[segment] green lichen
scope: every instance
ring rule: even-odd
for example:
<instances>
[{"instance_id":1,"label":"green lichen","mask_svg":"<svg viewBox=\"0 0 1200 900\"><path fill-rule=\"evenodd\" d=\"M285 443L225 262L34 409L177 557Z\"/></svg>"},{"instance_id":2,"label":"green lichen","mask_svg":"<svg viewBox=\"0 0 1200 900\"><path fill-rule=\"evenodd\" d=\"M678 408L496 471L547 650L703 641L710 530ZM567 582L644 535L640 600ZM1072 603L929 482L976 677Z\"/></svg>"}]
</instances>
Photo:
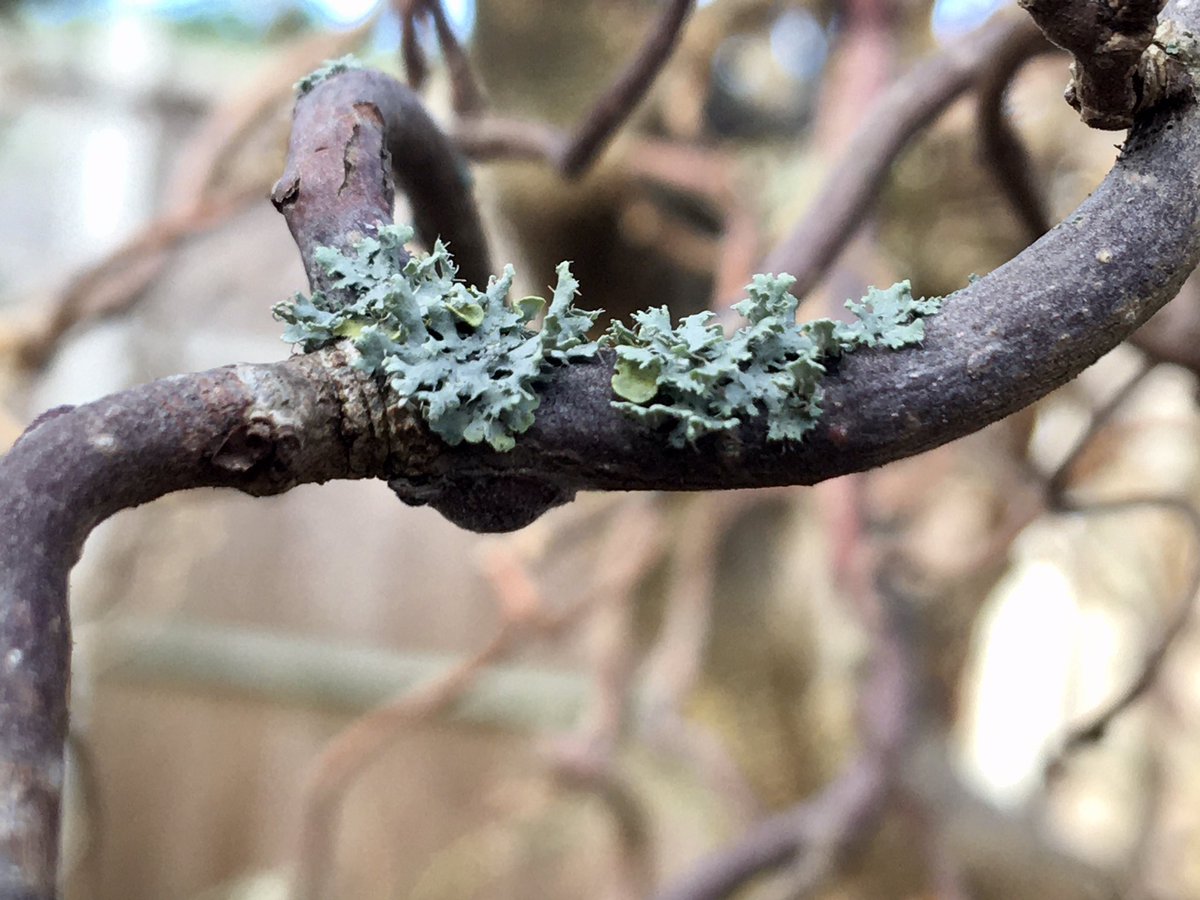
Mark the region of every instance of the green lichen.
<instances>
[{"instance_id":1,"label":"green lichen","mask_svg":"<svg viewBox=\"0 0 1200 900\"><path fill-rule=\"evenodd\" d=\"M800 441L821 416L821 381L831 360L861 347L901 348L919 343L925 335L922 317L939 311L940 299L913 299L907 280L885 290L872 288L863 300L846 302L856 321L844 323L826 319L796 324L797 299L787 291L796 279L788 276L757 275L747 289L749 297L734 308L749 321L727 339L711 311L689 316L673 326L666 307L634 313L635 330L614 321L602 342L616 349L617 361L611 387L620 399L612 405L652 427L670 427L666 440L680 449L707 435L737 428L745 418L765 415L769 441Z\"/></svg>"},{"instance_id":2,"label":"green lichen","mask_svg":"<svg viewBox=\"0 0 1200 900\"><path fill-rule=\"evenodd\" d=\"M674 324L665 306L634 313L634 328L614 321L599 344L586 338L599 313L575 307L578 285L566 262L558 266L558 282L548 305L540 296L507 301L514 274L510 265L482 291L456 280L457 270L446 247L439 240L430 255L408 257L404 245L414 234L408 227L383 226L375 236L356 243L351 256L331 248L318 248L314 258L332 279L329 294L299 295L275 307L275 315L288 324L283 338L309 352L346 339L360 351L355 366L385 379L402 403L411 403L447 444L486 443L504 452L532 425L539 402L538 383L555 365L596 355L599 345L613 348L617 359L611 381L615 408L653 428L664 428L669 444L681 449L710 434L736 429L747 417L766 416L768 440L799 442L821 415L821 381L832 361L861 347L903 348L922 342L925 317L939 311L941 299L913 299L907 280L847 304L855 321L819 320L797 324L792 276L757 275L747 288L748 298L734 307L748 322L727 338L712 312L689 316ZM529 326L545 310L540 332Z\"/></svg>"},{"instance_id":3,"label":"green lichen","mask_svg":"<svg viewBox=\"0 0 1200 900\"><path fill-rule=\"evenodd\" d=\"M294 88L298 96L303 96L308 93L319 84L333 76L352 70L364 68L363 64L353 55L347 55L337 59L327 61L318 68L295 83Z\"/></svg>"},{"instance_id":4,"label":"green lichen","mask_svg":"<svg viewBox=\"0 0 1200 900\"><path fill-rule=\"evenodd\" d=\"M355 366L386 379L401 400L413 404L436 434L451 445L486 442L500 452L513 448L516 436L531 427L540 400L534 384L551 366L596 354L596 345L586 338L599 312L582 311L572 304L579 287L566 262L558 266L558 282L548 306L541 297L525 297L511 306L507 300L514 274L511 265L482 291L456 280L457 270L447 249L439 240L429 256L408 258L403 245L414 236L410 228L383 225L375 236L356 243L353 257L331 248L318 248L314 258L333 279L330 294L300 295L275 307L275 315L288 324L283 338L309 352L346 338L360 351ZM542 330L533 332L529 324L545 308Z\"/></svg>"}]
</instances>

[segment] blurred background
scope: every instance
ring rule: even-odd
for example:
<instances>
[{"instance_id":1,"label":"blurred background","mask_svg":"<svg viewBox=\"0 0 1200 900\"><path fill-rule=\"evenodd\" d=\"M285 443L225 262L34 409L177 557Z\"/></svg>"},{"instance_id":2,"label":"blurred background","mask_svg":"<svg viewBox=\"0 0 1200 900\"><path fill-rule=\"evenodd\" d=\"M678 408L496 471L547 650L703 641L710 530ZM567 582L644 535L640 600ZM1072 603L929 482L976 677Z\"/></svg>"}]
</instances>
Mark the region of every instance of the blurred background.
<instances>
[{"instance_id":1,"label":"blurred background","mask_svg":"<svg viewBox=\"0 0 1200 900\"><path fill-rule=\"evenodd\" d=\"M120 514L93 534L72 581L76 650L63 859L66 898L121 898L636 898L674 882L771 814L795 808L808 851L737 895L756 898L1200 898L1200 635L1187 618L1198 569L1196 371L1200 369L1200 311L1192 284L1144 334L1032 409L934 453L812 488L701 495L587 495L512 536L478 537L398 501L382 483L333 483L267 499L198 490ZM667 301L678 314L729 304L768 250L800 223L821 218L816 192L855 153L851 135L889 116L888 89L927 56L949 53L1006 4L968 0L713 0L699 5L644 103L583 178L569 182L545 161L480 150L467 139L472 120L571 130L652 30L664 4L640 0L457 0L445 3L442 41L419 0L5 2L0 16L0 447L39 412L175 373L287 356L269 307L306 286L296 249L266 195L283 167L293 83L324 60L348 53L401 76L424 57L426 102L468 151L497 263L516 263L522 293L544 292L559 259L573 260L586 305L617 315ZM805 301L811 316L832 314L846 298L909 276L918 295L946 294L1006 261L1037 236L1039 214L1014 212L1022 177L1049 223L1063 219L1111 167L1120 135L1088 131L1061 98L1067 61L1030 43L1014 66L999 61L906 148L850 244ZM839 793L867 763L885 783L860 804ZM1020 137L1006 165L989 146L988 128ZM484 99L464 102L458 40ZM1077 731L1125 693L1129 702L1090 734Z\"/></svg>"}]
</instances>

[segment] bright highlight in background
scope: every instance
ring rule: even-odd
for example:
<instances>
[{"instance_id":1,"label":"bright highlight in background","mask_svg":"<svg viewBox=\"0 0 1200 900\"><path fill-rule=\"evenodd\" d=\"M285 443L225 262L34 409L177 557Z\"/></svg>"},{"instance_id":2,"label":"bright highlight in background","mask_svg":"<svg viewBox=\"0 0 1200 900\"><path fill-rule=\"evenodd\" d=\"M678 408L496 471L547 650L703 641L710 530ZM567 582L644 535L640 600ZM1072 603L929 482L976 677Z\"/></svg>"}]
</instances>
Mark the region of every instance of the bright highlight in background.
<instances>
[{"instance_id":1,"label":"bright highlight in background","mask_svg":"<svg viewBox=\"0 0 1200 900\"><path fill-rule=\"evenodd\" d=\"M108 0L107 3L91 5L90 11L133 12L162 15L175 19L201 19L206 17L227 16L247 23L264 25L291 9L302 9L327 25L347 27L360 23L381 6L381 0L274 0L262 0L253 4L232 0ZM475 0L444 0L443 6L452 27L461 39L469 35L475 21Z\"/></svg>"},{"instance_id":2,"label":"bright highlight in background","mask_svg":"<svg viewBox=\"0 0 1200 900\"><path fill-rule=\"evenodd\" d=\"M1011 0L936 0L933 11L931 24L933 32L939 42L953 39L980 26L995 12L1005 6L1011 4Z\"/></svg>"},{"instance_id":3,"label":"bright highlight in background","mask_svg":"<svg viewBox=\"0 0 1200 900\"><path fill-rule=\"evenodd\" d=\"M321 0L321 2L312 4L323 18L337 24L354 24L366 18L378 6L378 0Z\"/></svg>"}]
</instances>

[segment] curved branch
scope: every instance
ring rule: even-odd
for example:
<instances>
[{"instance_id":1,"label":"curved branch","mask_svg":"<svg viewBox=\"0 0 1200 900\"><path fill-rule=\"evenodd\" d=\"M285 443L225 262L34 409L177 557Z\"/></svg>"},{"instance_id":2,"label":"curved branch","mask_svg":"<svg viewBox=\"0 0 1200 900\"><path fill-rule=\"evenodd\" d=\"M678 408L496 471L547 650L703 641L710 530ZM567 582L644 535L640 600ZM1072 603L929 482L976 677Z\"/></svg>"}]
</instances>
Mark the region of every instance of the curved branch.
<instances>
[{"instance_id":1,"label":"curved branch","mask_svg":"<svg viewBox=\"0 0 1200 900\"><path fill-rule=\"evenodd\" d=\"M331 246L346 249L380 223L391 223L394 197L388 169L410 201L418 234L428 243L439 237L451 242L462 278L482 287L492 272L486 239L471 192L469 173L453 146L430 117L415 94L395 79L371 70L353 69L326 78L297 99L287 162L283 175L272 192L272 200L285 217L300 250L313 290L327 290L327 278L311 258L316 247Z\"/></svg>"},{"instance_id":2,"label":"curved branch","mask_svg":"<svg viewBox=\"0 0 1200 900\"><path fill-rule=\"evenodd\" d=\"M90 530L108 516L173 491L204 486L233 487L255 495L278 493L301 483L378 475L387 451L378 438L387 431L374 383L356 374L340 351L327 351L273 365L242 365L160 380L77 408L58 407L38 419L0 462L0 788L0 898L54 898L63 746L66 737L70 647L67 577Z\"/></svg>"},{"instance_id":3,"label":"curved branch","mask_svg":"<svg viewBox=\"0 0 1200 900\"><path fill-rule=\"evenodd\" d=\"M943 312L927 321L925 345L909 352L863 351L849 356L825 380L825 413L816 430L799 445L768 443L762 423L746 423L735 441L703 440L696 450L674 451L609 408L610 358L562 370L549 384L535 425L511 454L487 458L471 449L457 451L456 471L539 472L581 488L706 489L812 483L919 453L981 428L1024 407L1074 377L1126 337L1175 294L1200 257L1200 116L1193 102L1162 107L1135 127L1114 170L1075 213L1010 262L946 299Z\"/></svg>"},{"instance_id":4,"label":"curved branch","mask_svg":"<svg viewBox=\"0 0 1200 900\"><path fill-rule=\"evenodd\" d=\"M52 898L69 661L67 575L89 530L111 513L181 488L228 485L257 495L330 478L387 477L404 497L432 503L469 528L516 527L575 489L701 489L811 483L928 450L1014 412L1070 379L1122 340L1174 295L1200 256L1200 113L1190 98L1158 108L1134 129L1114 170L1074 215L1009 263L948 299L919 350L857 352L826 378L823 422L801 445L768 443L763 422L747 422L738 434L679 451L610 407L611 356L560 368L547 381L537 421L511 453L440 445L407 408L387 403L379 385L352 372L347 354L335 349L272 366L241 366L158 381L79 408L55 410L41 418L0 462L0 763L0 896ZM316 244L343 246L391 216L386 147L426 232L450 236L468 277L483 281L489 268L464 176L447 144L406 90L383 75L355 71L326 80L299 101L288 169L275 194L310 268ZM1180 27L1200 31L1200 8L1179 4Z\"/></svg>"},{"instance_id":5,"label":"curved branch","mask_svg":"<svg viewBox=\"0 0 1200 900\"><path fill-rule=\"evenodd\" d=\"M1036 56L1053 50L1054 46L1032 31L1026 31L1026 39L1014 41L1005 46L981 76L977 102L977 119L981 152L992 170L996 184L1009 202L1029 241L1034 241L1050 229L1052 222L1036 180L1033 164L1023 141L1004 110L1004 101L1010 84L1021 67Z\"/></svg>"}]
</instances>

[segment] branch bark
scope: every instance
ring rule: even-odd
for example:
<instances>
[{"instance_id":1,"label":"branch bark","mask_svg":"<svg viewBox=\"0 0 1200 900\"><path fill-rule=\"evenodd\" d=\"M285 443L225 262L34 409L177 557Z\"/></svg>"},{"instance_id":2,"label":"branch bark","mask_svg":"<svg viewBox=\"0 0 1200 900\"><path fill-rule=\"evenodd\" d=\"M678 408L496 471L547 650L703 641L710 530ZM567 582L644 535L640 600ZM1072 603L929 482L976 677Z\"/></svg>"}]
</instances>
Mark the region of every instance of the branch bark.
<instances>
[{"instance_id":1,"label":"branch bark","mask_svg":"<svg viewBox=\"0 0 1200 900\"><path fill-rule=\"evenodd\" d=\"M1113 0L1109 2L1094 0L1020 0L1020 5L1027 10L1049 40L1073 54L1072 81L1066 92L1066 99L1079 112L1085 124L1100 129L1121 130L1129 127L1143 98L1144 78L1140 68L1144 54L1154 38L1158 17L1165 0Z\"/></svg>"},{"instance_id":2,"label":"branch bark","mask_svg":"<svg viewBox=\"0 0 1200 900\"><path fill-rule=\"evenodd\" d=\"M482 287L492 273L486 238L471 191L469 171L452 144L434 123L413 91L387 75L369 70L353 70L325 79L297 99L285 171L272 192L272 201L284 216L300 250L313 290L328 290L327 277L311 256L317 247L332 246L345 250L381 223L391 223L394 198L391 174L409 199L418 235L428 244L440 236L450 241L462 279Z\"/></svg>"},{"instance_id":3,"label":"branch bark","mask_svg":"<svg viewBox=\"0 0 1200 900\"><path fill-rule=\"evenodd\" d=\"M373 382L356 375L343 353L334 349L273 365L236 366L154 382L78 408L59 407L39 417L0 463L0 898L54 898L63 746L67 731L70 640L67 577L90 530L108 516L173 491L197 487L233 487L254 495L278 494L300 483L377 475L388 450L378 438L402 422L383 424L384 409Z\"/></svg>"}]
</instances>

